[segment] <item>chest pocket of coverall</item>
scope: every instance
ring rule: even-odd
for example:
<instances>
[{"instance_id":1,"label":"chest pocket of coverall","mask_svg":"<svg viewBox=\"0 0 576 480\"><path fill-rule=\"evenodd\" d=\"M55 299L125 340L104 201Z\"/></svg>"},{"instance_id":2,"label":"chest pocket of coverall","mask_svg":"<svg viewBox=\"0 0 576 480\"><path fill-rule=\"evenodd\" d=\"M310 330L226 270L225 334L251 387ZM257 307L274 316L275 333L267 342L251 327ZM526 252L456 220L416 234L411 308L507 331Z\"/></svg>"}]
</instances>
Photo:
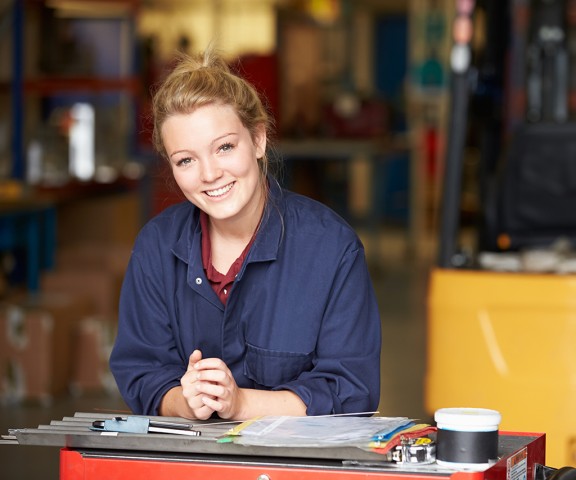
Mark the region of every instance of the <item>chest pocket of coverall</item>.
<instances>
[{"instance_id":1,"label":"chest pocket of coverall","mask_svg":"<svg viewBox=\"0 0 576 480\"><path fill-rule=\"evenodd\" d=\"M264 387L272 388L296 379L301 372L312 370L312 354L287 352L264 349L248 344L244 365L244 374L256 383Z\"/></svg>"}]
</instances>

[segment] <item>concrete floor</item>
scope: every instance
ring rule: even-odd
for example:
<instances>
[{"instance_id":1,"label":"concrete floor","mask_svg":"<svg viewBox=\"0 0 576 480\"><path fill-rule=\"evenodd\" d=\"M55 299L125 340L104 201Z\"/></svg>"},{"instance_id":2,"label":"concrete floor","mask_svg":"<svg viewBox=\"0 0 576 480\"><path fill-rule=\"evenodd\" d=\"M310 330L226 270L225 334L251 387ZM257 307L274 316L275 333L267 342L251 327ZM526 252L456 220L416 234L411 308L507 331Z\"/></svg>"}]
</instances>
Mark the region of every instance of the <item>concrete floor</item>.
<instances>
[{"instance_id":1,"label":"concrete floor","mask_svg":"<svg viewBox=\"0 0 576 480\"><path fill-rule=\"evenodd\" d=\"M377 236L371 235L363 237L380 306L383 326L382 373L382 386L380 414L384 416L407 416L427 422L432 422L423 408L423 384L425 368L425 315L428 271L434 248L429 245L419 246L418 259L411 255L406 246L406 234L401 230L393 230ZM126 406L120 398L114 395L98 395L77 397L69 396L55 399L50 406L33 405L0 406L0 431L3 435L11 428L35 427L72 414L77 411L93 412L126 410ZM0 445L0 480L56 480L59 476L59 457L57 448Z\"/></svg>"}]
</instances>

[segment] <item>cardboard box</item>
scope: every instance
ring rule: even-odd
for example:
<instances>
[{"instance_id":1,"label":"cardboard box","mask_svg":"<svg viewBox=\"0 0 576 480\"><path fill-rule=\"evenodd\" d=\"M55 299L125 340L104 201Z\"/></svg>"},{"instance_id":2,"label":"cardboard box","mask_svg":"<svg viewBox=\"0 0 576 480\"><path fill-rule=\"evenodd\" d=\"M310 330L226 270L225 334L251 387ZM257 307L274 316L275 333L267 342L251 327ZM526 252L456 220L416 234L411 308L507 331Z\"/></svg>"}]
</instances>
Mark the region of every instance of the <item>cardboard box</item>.
<instances>
[{"instance_id":1,"label":"cardboard box","mask_svg":"<svg viewBox=\"0 0 576 480\"><path fill-rule=\"evenodd\" d=\"M32 298L26 297L13 299L0 305L0 402L13 403L25 400L37 400L44 403L49 403L53 397L66 392L69 385L72 361L73 332L83 318L89 316L92 312L90 301L84 297L78 296L50 294Z\"/></svg>"},{"instance_id":2,"label":"cardboard box","mask_svg":"<svg viewBox=\"0 0 576 480\"><path fill-rule=\"evenodd\" d=\"M137 190L121 193L96 195L87 197L77 198L73 201L61 203L58 208L57 244L61 247L65 247L84 243L97 242L104 245L115 245L119 244L131 246L143 224L143 209L141 203L140 194Z\"/></svg>"},{"instance_id":3,"label":"cardboard box","mask_svg":"<svg viewBox=\"0 0 576 480\"><path fill-rule=\"evenodd\" d=\"M89 242L83 242L76 245L60 247L56 253L56 266L58 270L98 269L114 273L123 277L127 267L131 254L132 248L121 244L105 244Z\"/></svg>"},{"instance_id":4,"label":"cardboard box","mask_svg":"<svg viewBox=\"0 0 576 480\"><path fill-rule=\"evenodd\" d=\"M112 245L84 242L79 244L59 248L56 257L56 269L43 274L41 280L41 289L45 292L58 292L73 293L87 296L91 298L94 304L95 313L104 317L111 317L117 315L119 297L121 286L131 253L131 248L118 244Z\"/></svg>"},{"instance_id":5,"label":"cardboard box","mask_svg":"<svg viewBox=\"0 0 576 480\"><path fill-rule=\"evenodd\" d=\"M92 303L93 312L100 315L111 317L117 315L120 292L123 277L114 272L103 269L89 268L70 269L57 270L43 273L40 284L41 290L44 294L50 294L55 293L59 294L74 295L88 298Z\"/></svg>"},{"instance_id":6,"label":"cardboard box","mask_svg":"<svg viewBox=\"0 0 576 480\"><path fill-rule=\"evenodd\" d=\"M117 394L118 390L114 379L109 368L109 359L116 334L117 326L116 319L99 316L92 316L82 320L75 330L72 352L72 367L70 383L70 390L72 394L77 395L93 392L105 392L109 394Z\"/></svg>"}]
</instances>

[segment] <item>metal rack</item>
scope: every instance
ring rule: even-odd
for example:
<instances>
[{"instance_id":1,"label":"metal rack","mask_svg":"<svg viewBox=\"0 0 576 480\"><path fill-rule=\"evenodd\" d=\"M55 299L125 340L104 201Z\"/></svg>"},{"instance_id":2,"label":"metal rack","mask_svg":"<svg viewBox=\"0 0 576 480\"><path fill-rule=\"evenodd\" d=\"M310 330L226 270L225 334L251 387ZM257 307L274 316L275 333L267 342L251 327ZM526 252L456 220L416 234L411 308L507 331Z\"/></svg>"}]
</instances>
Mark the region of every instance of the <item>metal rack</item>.
<instances>
[{"instance_id":1,"label":"metal rack","mask_svg":"<svg viewBox=\"0 0 576 480\"><path fill-rule=\"evenodd\" d=\"M70 92L90 92L94 93L111 92L128 93L133 100L139 91L139 82L133 73L135 66L134 56L135 44L130 46L130 53L133 58L129 75L118 78L101 79L84 76L63 76L43 75L31 78L27 78L25 67L26 44L25 46L26 27L31 9L36 8L43 8L45 1L33 2L26 0L14 0L8 10L7 15L11 16L12 33L11 37L12 49L11 74L10 83L12 132L11 155L12 159L11 170L11 179L23 180L26 174L25 133L26 112L25 95L29 93L43 97ZM122 15L130 24L129 28L133 41L135 28L132 24L139 5L140 0L123 0L116 2L109 0L99 0L89 3L98 15L103 15L107 7L113 8L113 13L108 16L113 18L114 14ZM52 3L57 8L66 8L65 2L61 5L57 1ZM83 14L75 11L74 15L79 16ZM135 137L135 132L131 132L131 137Z\"/></svg>"}]
</instances>

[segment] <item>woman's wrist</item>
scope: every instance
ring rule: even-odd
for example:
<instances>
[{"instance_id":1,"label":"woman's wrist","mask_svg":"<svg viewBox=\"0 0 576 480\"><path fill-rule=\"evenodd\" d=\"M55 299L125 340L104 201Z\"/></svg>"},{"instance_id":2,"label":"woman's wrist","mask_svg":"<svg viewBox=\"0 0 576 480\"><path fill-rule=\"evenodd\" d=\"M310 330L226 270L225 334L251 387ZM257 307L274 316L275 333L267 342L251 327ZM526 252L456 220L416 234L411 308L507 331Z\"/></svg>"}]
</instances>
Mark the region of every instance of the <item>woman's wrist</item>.
<instances>
[{"instance_id":1,"label":"woman's wrist","mask_svg":"<svg viewBox=\"0 0 576 480\"><path fill-rule=\"evenodd\" d=\"M194 416L186 401L182 393L182 386L175 386L166 392L160 403L159 410L159 415L164 416L181 417L183 418L194 419Z\"/></svg>"},{"instance_id":2,"label":"woman's wrist","mask_svg":"<svg viewBox=\"0 0 576 480\"><path fill-rule=\"evenodd\" d=\"M248 389L240 389L241 399L239 403L240 406L234 417L237 420L247 420L257 416L266 415L306 416L306 406L299 396L288 390L272 391Z\"/></svg>"}]
</instances>

